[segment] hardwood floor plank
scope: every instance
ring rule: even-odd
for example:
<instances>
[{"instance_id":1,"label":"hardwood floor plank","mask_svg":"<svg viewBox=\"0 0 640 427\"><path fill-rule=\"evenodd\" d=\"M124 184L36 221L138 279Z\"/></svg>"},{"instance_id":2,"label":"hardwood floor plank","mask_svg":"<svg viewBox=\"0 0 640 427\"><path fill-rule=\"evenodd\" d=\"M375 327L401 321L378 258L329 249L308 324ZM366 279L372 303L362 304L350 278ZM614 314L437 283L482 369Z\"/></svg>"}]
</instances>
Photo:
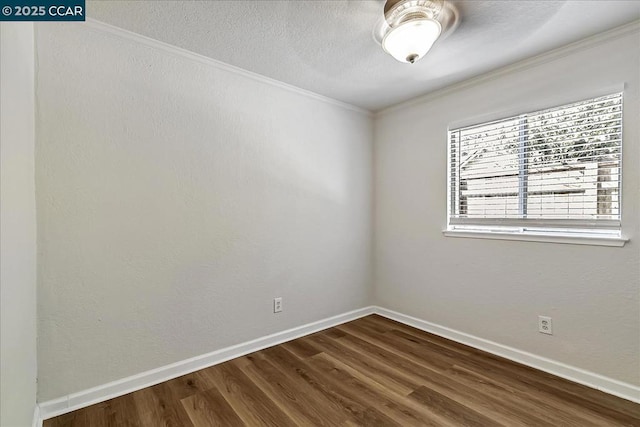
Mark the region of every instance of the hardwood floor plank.
<instances>
[{"instance_id":1,"label":"hardwood floor plank","mask_svg":"<svg viewBox=\"0 0 640 427\"><path fill-rule=\"evenodd\" d=\"M444 372L452 367L455 359L448 358L439 352L439 349L423 347L417 355L413 348L406 342L386 333L383 334L373 335L360 325L353 324L340 325L340 329L352 337L359 338L362 342L367 342L381 349L394 354L399 353L406 359L423 366L425 368L439 372Z\"/></svg>"},{"instance_id":2,"label":"hardwood floor plank","mask_svg":"<svg viewBox=\"0 0 640 427\"><path fill-rule=\"evenodd\" d=\"M175 395L175 387L171 387L168 383L168 381L134 393L134 399L139 409L144 426L154 425L168 427L191 427L192 423L178 400L183 394Z\"/></svg>"},{"instance_id":3,"label":"hardwood floor plank","mask_svg":"<svg viewBox=\"0 0 640 427\"><path fill-rule=\"evenodd\" d=\"M397 404L387 395L382 395L378 392L379 386L369 387L359 379L357 375L353 375L339 364L334 363L322 353L309 361L310 366L327 377L326 381L332 381L335 387L355 401L364 406L377 408L386 407L387 409L383 415L389 419L385 419L385 425L410 426L420 425L419 421L421 416L407 406Z\"/></svg>"},{"instance_id":4,"label":"hardwood floor plank","mask_svg":"<svg viewBox=\"0 0 640 427\"><path fill-rule=\"evenodd\" d=\"M468 426L489 427L502 425L487 417L433 390L426 387L420 387L410 395L410 397L442 414L444 416L461 425Z\"/></svg>"},{"instance_id":5,"label":"hardwood floor plank","mask_svg":"<svg viewBox=\"0 0 640 427\"><path fill-rule=\"evenodd\" d=\"M427 407L420 405L416 405L414 401L404 396L391 391L375 378L369 376L325 353L321 353L313 358L316 362L323 360L324 369L342 383L353 383L352 387L359 396L367 401L387 409L383 412L389 415L395 420L400 421L403 426L451 426L455 425L437 415Z\"/></svg>"},{"instance_id":6,"label":"hardwood floor plank","mask_svg":"<svg viewBox=\"0 0 640 427\"><path fill-rule=\"evenodd\" d=\"M542 391L542 394L536 394L540 398L551 404L555 399L553 390L544 384L532 383L526 375L529 373L530 368L512 362L496 365L493 357L486 357L484 352L478 357L457 358L455 355L428 348L427 343L415 337L393 330L385 334L384 341L402 349L403 355L419 362L420 359L427 360L431 363L438 359L439 366L458 363L458 364L480 372L490 370L495 374L500 374L504 381L511 384L524 382L528 386L520 390L525 391L530 395L531 392ZM594 425L610 423L612 420L601 413L589 412L585 406L578 405L583 413L579 416ZM568 400L565 404L556 405L556 409L567 407ZM451 368L444 371L438 371L445 374Z\"/></svg>"},{"instance_id":7,"label":"hardwood floor plank","mask_svg":"<svg viewBox=\"0 0 640 427\"><path fill-rule=\"evenodd\" d=\"M436 426L456 427L462 425L498 426L573 427L640 426L640 405L534 369L376 315L372 315L180 377L45 421L43 427L100 427L123 426L139 427L262 426Z\"/></svg>"},{"instance_id":8,"label":"hardwood floor plank","mask_svg":"<svg viewBox=\"0 0 640 427\"><path fill-rule=\"evenodd\" d=\"M420 338L440 347L444 347L463 355L469 355L479 351L473 348L436 335L427 333L423 331L378 315L371 315L364 318L362 324L365 325L372 323L386 325L387 331L394 330L402 331Z\"/></svg>"},{"instance_id":9,"label":"hardwood floor plank","mask_svg":"<svg viewBox=\"0 0 640 427\"><path fill-rule=\"evenodd\" d=\"M90 412L89 410L83 410L79 411L76 411L43 421L43 427L79 427L93 425L97 425L97 422L91 423L89 418ZM105 423L99 423L102 424L98 427L103 427Z\"/></svg>"},{"instance_id":10,"label":"hardwood floor plank","mask_svg":"<svg viewBox=\"0 0 640 427\"><path fill-rule=\"evenodd\" d=\"M393 330L385 334L385 340L402 349L404 354L419 358L427 359L440 358L443 363L458 363L471 369L481 372L489 370L495 374L500 374L504 381L513 384L514 380L526 386L525 390L529 394L533 391L541 391L547 396L543 397L548 403L559 399L557 391L543 380L530 376L539 372L531 368L508 361L503 363L483 353L478 357L456 358L454 354L440 354L434 355L434 350L427 348L426 343L418 338ZM575 403L575 407L580 409L580 417L595 425L608 425L612 423L621 423L618 425L634 425L638 420L625 414L616 412L604 407L596 406L578 396L566 393L560 398L565 401L555 407L559 409L565 407L571 408ZM562 381L566 381L546 373L542 378ZM542 397L539 393L537 397Z\"/></svg>"},{"instance_id":11,"label":"hardwood floor plank","mask_svg":"<svg viewBox=\"0 0 640 427\"><path fill-rule=\"evenodd\" d=\"M375 357L382 363L393 364L396 368L396 373L407 378L412 378L418 384L415 388L426 386L450 397L458 399L466 405L495 419L499 422L509 425L526 425L531 422L541 426L550 425L521 407L523 402L504 399L499 399L489 392L480 388L457 382L449 376L441 374L435 370L425 369L425 366L404 358L403 354L376 348L371 344L348 335L340 340L345 345L350 342L354 344L353 348L362 351L362 357Z\"/></svg>"},{"instance_id":12,"label":"hardwood floor plank","mask_svg":"<svg viewBox=\"0 0 640 427\"><path fill-rule=\"evenodd\" d=\"M334 328L332 328L319 332L321 333L327 336L327 337L336 339L341 337L344 335L343 332L338 329Z\"/></svg>"},{"instance_id":13,"label":"hardwood floor plank","mask_svg":"<svg viewBox=\"0 0 640 427\"><path fill-rule=\"evenodd\" d=\"M175 427L183 425L178 414L177 409L173 408L174 403L169 402L165 403L161 400L151 388L148 388L132 394L135 401L141 423L144 426Z\"/></svg>"},{"instance_id":14,"label":"hardwood floor plank","mask_svg":"<svg viewBox=\"0 0 640 427\"><path fill-rule=\"evenodd\" d=\"M305 396L295 382L291 380L288 376L284 375L267 360L260 357L251 356L247 359L252 362L244 367L243 372L298 425L330 426L334 426L345 421L346 417L332 420L328 420L324 412L311 402L308 396Z\"/></svg>"},{"instance_id":15,"label":"hardwood floor plank","mask_svg":"<svg viewBox=\"0 0 640 427\"><path fill-rule=\"evenodd\" d=\"M115 399L113 399L87 407L80 411L76 411L50 420L46 420L42 423L44 427L83 427L87 426L94 427L127 426L142 426L141 420L140 422L131 394Z\"/></svg>"},{"instance_id":16,"label":"hardwood floor plank","mask_svg":"<svg viewBox=\"0 0 640 427\"><path fill-rule=\"evenodd\" d=\"M372 334L382 334L392 329L396 328L396 324L380 321L378 320L385 319L377 315L371 315L356 320L356 321L345 323L348 324L352 324L357 325L368 328Z\"/></svg>"},{"instance_id":17,"label":"hardwood floor plank","mask_svg":"<svg viewBox=\"0 0 640 427\"><path fill-rule=\"evenodd\" d=\"M318 349L323 351L328 354L333 354L339 357L339 359L351 366L357 366L359 370L371 376L374 376L390 390L405 396L411 393L420 383L406 376L399 376L396 370L382 362L344 346L340 341L334 341L322 336L304 338L309 342L313 343Z\"/></svg>"},{"instance_id":18,"label":"hardwood floor plank","mask_svg":"<svg viewBox=\"0 0 640 427\"><path fill-rule=\"evenodd\" d=\"M316 348L307 343L306 341L301 339L297 339L283 344L281 345L286 349L300 358L305 359L313 356L321 352Z\"/></svg>"},{"instance_id":19,"label":"hardwood floor plank","mask_svg":"<svg viewBox=\"0 0 640 427\"><path fill-rule=\"evenodd\" d=\"M601 426L605 421L601 419L595 420L583 411L558 404L554 405L549 403L550 396L528 390L525 400L523 391L503 382L496 381L477 372L470 371L465 368L455 365L448 374L459 382L482 389L485 393L492 394L495 398L508 402L513 406L519 407L530 420L541 420L533 425L558 425L576 427L590 427Z\"/></svg>"},{"instance_id":20,"label":"hardwood floor plank","mask_svg":"<svg viewBox=\"0 0 640 427\"><path fill-rule=\"evenodd\" d=\"M215 381L217 388L241 419L249 426L273 426L278 427L295 426L294 422L249 379L238 367L231 363L226 362L205 370L206 374Z\"/></svg>"},{"instance_id":21,"label":"hardwood floor plank","mask_svg":"<svg viewBox=\"0 0 640 427\"><path fill-rule=\"evenodd\" d=\"M313 369L306 363L299 359L282 347L273 347L263 351L267 356L285 372L294 372L309 385L321 393L328 399L336 404L344 413L349 415L353 420L361 425L382 426L397 426L398 424L394 422L375 408L370 407L355 400L347 393L345 393L332 382L326 381L324 377Z\"/></svg>"},{"instance_id":22,"label":"hardwood floor plank","mask_svg":"<svg viewBox=\"0 0 640 427\"><path fill-rule=\"evenodd\" d=\"M511 367L522 375L531 376L538 379L543 379L548 385L567 393L573 394L597 404L606 406L626 414L631 417L640 419L640 407L634 403L599 391L583 385L564 380L558 377L512 361L452 341L445 338L435 336L380 316L374 315L363 319L365 324L374 323L386 325L392 332L402 336L410 335L427 345L431 343L454 351L460 354L472 355L495 365L506 367Z\"/></svg>"},{"instance_id":23,"label":"hardwood floor plank","mask_svg":"<svg viewBox=\"0 0 640 427\"><path fill-rule=\"evenodd\" d=\"M213 383L205 376L201 373L202 371L196 372L178 377L163 383L170 389L172 397L177 400L180 400L193 394L207 390L213 387Z\"/></svg>"},{"instance_id":24,"label":"hardwood floor plank","mask_svg":"<svg viewBox=\"0 0 640 427\"><path fill-rule=\"evenodd\" d=\"M271 357L265 351L246 356L250 359L263 360L278 371L273 375L280 375L297 390L298 396L304 396L304 402L315 410L321 412L323 416L323 421L330 425L341 425L349 419L349 414L345 412L340 400L324 390L318 387L314 387L311 379L307 377L302 365L298 366L295 361L287 361L278 355L271 354Z\"/></svg>"},{"instance_id":25,"label":"hardwood floor plank","mask_svg":"<svg viewBox=\"0 0 640 427\"><path fill-rule=\"evenodd\" d=\"M181 403L194 426L227 427L244 427L245 423L240 418L216 388L212 388L202 392L198 392L188 397L182 398Z\"/></svg>"}]
</instances>

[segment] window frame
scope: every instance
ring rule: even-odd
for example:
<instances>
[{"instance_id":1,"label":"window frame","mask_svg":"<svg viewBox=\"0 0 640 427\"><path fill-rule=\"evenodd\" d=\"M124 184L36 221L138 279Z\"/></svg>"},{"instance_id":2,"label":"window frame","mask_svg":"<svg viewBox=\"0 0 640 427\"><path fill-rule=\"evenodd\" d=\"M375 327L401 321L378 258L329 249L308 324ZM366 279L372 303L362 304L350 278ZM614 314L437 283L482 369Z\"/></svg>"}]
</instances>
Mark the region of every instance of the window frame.
<instances>
[{"instance_id":1,"label":"window frame","mask_svg":"<svg viewBox=\"0 0 640 427\"><path fill-rule=\"evenodd\" d=\"M494 119L480 118L473 121L467 120L465 125L448 125L446 138L447 150L447 193L446 229L442 233L448 237L463 237L562 243L613 246L623 246L629 239L622 236L623 200L623 185L622 168L623 164L624 102L624 88L575 101L557 103L551 107L531 109L530 111L512 114L493 115ZM451 133L465 128L490 124L513 119L520 119L546 111L569 106L607 96L619 95L621 99L620 135L619 182L618 189L619 219L551 219L499 218L456 218L452 223L452 209L456 196L453 192L452 181L452 152ZM522 169L518 167L519 183L518 195L519 205L523 203L522 190ZM458 172L456 181L459 186L460 176ZM519 152L525 146L520 143ZM523 211L520 205L519 212ZM526 203L526 195L523 202Z\"/></svg>"}]
</instances>

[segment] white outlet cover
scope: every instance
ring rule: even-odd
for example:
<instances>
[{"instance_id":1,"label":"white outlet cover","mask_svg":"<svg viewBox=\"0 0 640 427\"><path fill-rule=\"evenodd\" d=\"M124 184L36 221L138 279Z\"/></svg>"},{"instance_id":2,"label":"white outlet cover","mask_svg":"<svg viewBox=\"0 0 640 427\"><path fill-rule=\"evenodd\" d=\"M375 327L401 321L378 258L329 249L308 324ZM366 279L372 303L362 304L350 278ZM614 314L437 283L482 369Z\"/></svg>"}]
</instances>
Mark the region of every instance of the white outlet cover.
<instances>
[{"instance_id":1,"label":"white outlet cover","mask_svg":"<svg viewBox=\"0 0 640 427\"><path fill-rule=\"evenodd\" d=\"M273 305L274 313L277 313L282 312L282 297L278 297L273 299L274 304Z\"/></svg>"},{"instance_id":2,"label":"white outlet cover","mask_svg":"<svg viewBox=\"0 0 640 427\"><path fill-rule=\"evenodd\" d=\"M542 333L546 334L553 335L553 329L552 318L547 316L539 316L538 319L539 332Z\"/></svg>"}]
</instances>

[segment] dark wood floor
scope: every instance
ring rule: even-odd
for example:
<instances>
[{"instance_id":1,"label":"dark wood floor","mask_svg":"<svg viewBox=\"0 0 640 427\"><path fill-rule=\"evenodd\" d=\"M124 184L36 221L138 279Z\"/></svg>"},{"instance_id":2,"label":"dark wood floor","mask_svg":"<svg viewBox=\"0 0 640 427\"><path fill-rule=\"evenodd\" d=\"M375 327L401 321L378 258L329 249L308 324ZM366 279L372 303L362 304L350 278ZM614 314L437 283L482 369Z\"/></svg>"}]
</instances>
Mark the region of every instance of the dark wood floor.
<instances>
[{"instance_id":1,"label":"dark wood floor","mask_svg":"<svg viewBox=\"0 0 640 427\"><path fill-rule=\"evenodd\" d=\"M75 426L444 426L640 426L640 405L559 378L374 315L264 350L44 422L44 427Z\"/></svg>"}]
</instances>

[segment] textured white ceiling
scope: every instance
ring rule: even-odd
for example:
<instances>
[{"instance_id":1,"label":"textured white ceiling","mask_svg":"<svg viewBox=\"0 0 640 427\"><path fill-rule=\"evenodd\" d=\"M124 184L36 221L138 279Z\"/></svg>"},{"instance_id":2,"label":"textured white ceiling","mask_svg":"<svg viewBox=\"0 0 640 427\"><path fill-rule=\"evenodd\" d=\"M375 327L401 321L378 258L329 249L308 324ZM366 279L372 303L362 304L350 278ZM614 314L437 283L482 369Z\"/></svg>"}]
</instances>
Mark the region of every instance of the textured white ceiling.
<instances>
[{"instance_id":1,"label":"textured white ceiling","mask_svg":"<svg viewBox=\"0 0 640 427\"><path fill-rule=\"evenodd\" d=\"M600 32L640 19L640 1L454 1L462 20L455 32L437 42L425 58L413 65L400 63L385 53L373 38L372 31L383 10L384 0L360 1L264 1L87 1L87 12L90 17L265 76L373 111L383 108Z\"/></svg>"}]
</instances>

